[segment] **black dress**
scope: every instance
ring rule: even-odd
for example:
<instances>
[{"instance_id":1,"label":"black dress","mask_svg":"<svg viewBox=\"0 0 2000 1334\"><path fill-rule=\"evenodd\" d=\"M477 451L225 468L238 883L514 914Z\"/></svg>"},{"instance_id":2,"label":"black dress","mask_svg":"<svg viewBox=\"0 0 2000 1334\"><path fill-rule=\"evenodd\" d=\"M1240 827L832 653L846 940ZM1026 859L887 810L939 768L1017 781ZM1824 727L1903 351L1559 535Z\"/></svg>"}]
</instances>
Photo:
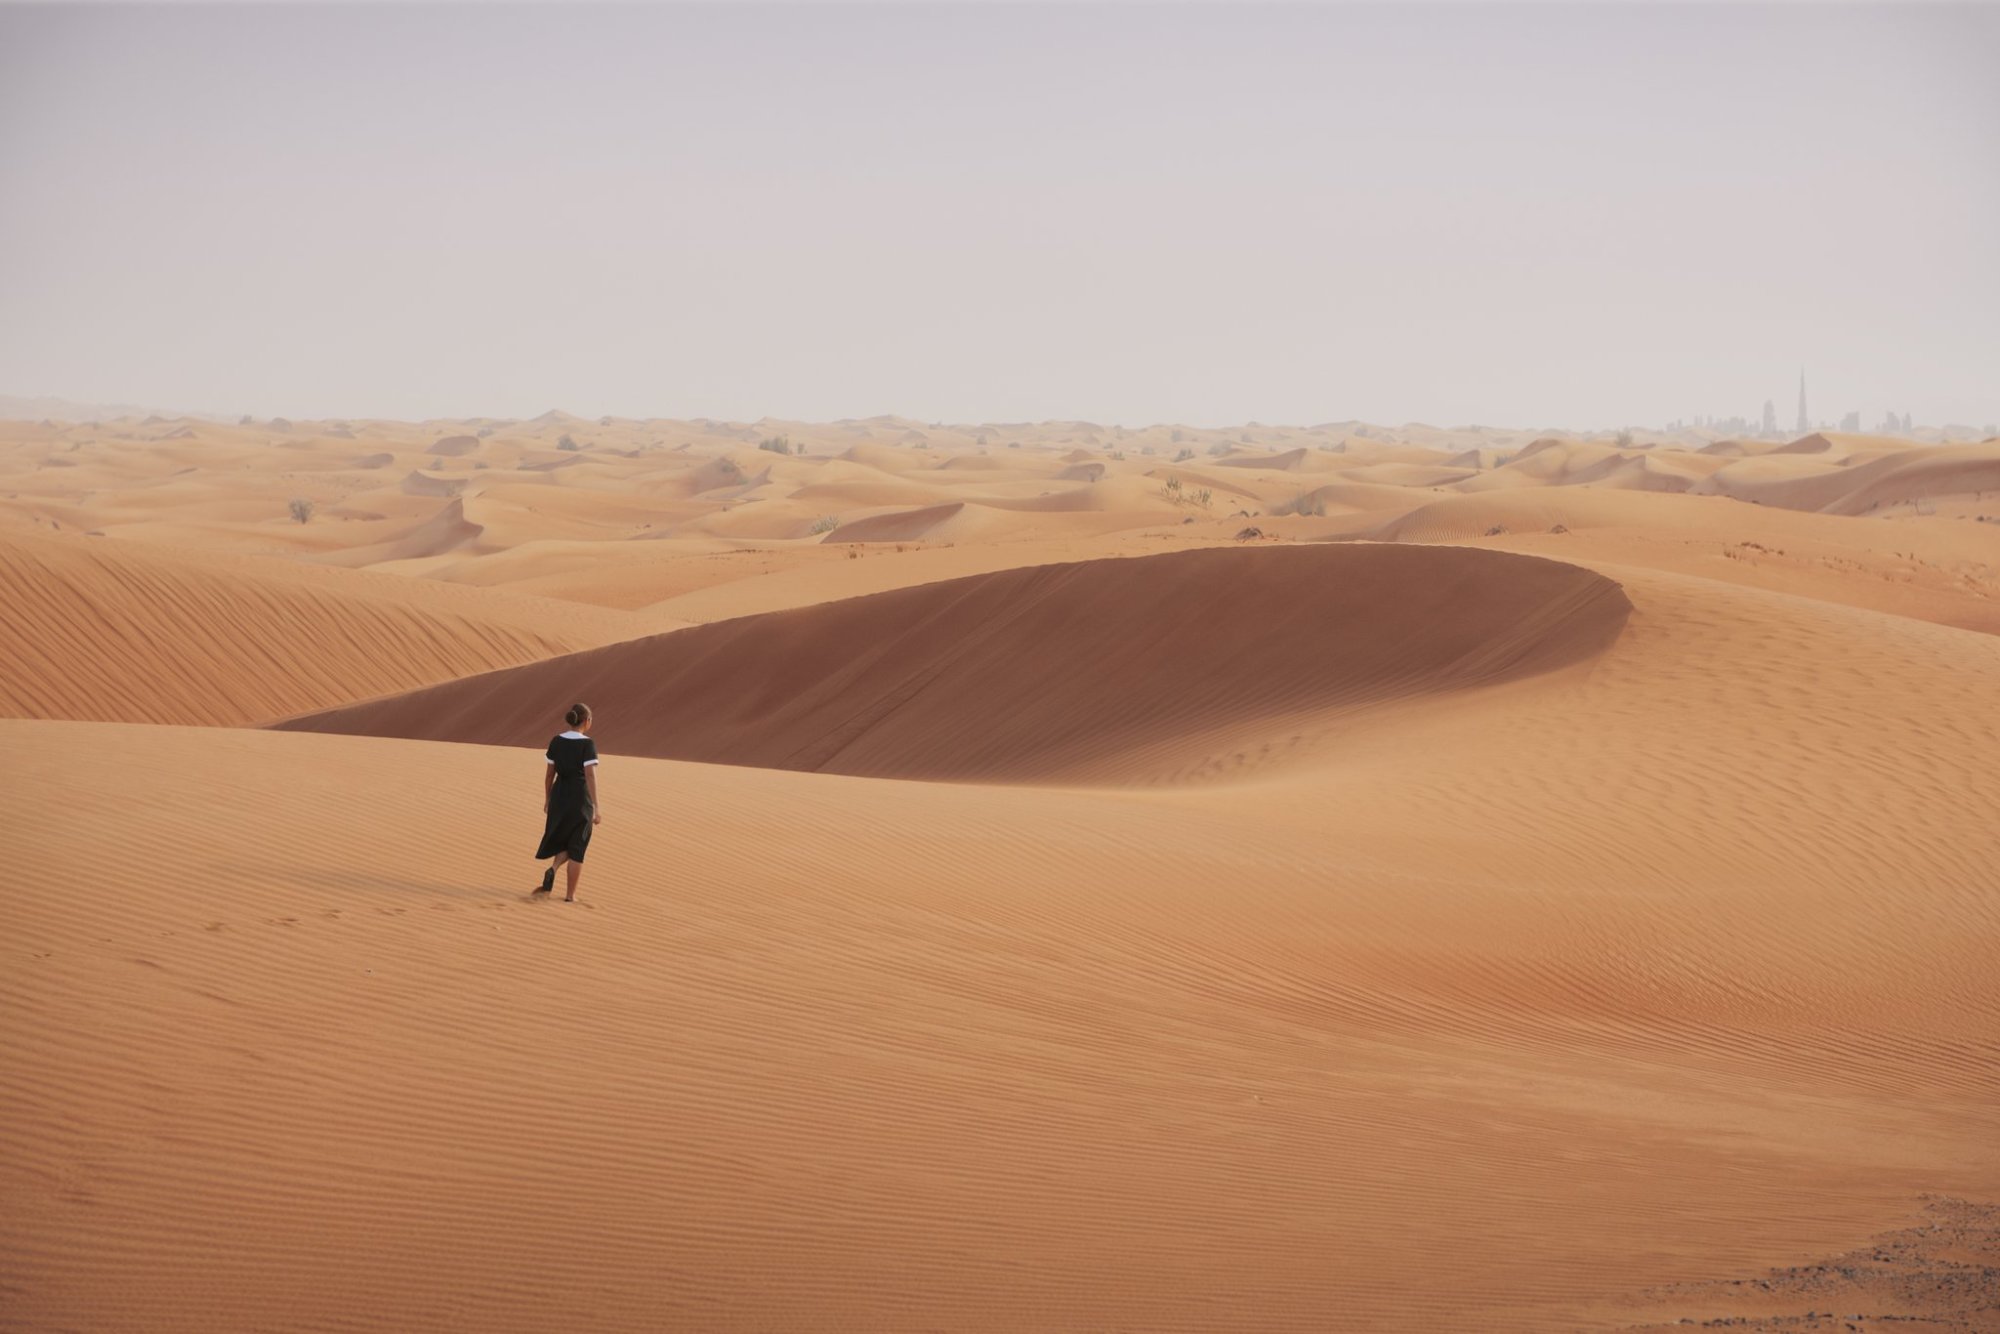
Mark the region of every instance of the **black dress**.
<instances>
[{"instance_id":1,"label":"black dress","mask_svg":"<svg viewBox=\"0 0 2000 1334\"><path fill-rule=\"evenodd\" d=\"M593 810L585 777L586 767L599 763L594 741L580 733L572 731L552 737L546 758L557 776L550 793L545 831L535 859L545 859L566 852L573 861L580 863L584 860L592 829Z\"/></svg>"}]
</instances>

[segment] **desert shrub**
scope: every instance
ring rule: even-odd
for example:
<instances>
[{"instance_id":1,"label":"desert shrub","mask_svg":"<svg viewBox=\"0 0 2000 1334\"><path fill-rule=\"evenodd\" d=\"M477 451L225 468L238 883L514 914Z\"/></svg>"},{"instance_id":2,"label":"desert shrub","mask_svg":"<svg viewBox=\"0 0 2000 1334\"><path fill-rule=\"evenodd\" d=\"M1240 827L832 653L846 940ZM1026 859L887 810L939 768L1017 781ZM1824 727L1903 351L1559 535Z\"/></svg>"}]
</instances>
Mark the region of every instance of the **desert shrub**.
<instances>
[{"instance_id":1,"label":"desert shrub","mask_svg":"<svg viewBox=\"0 0 2000 1334\"><path fill-rule=\"evenodd\" d=\"M1311 517L1324 517L1326 513L1325 501L1321 497L1301 493L1273 512L1279 514L1290 514Z\"/></svg>"},{"instance_id":2,"label":"desert shrub","mask_svg":"<svg viewBox=\"0 0 2000 1334\"><path fill-rule=\"evenodd\" d=\"M1123 461L1127 458L1125 452L1121 449L1110 451L1109 458L1115 461Z\"/></svg>"},{"instance_id":3,"label":"desert shrub","mask_svg":"<svg viewBox=\"0 0 2000 1334\"><path fill-rule=\"evenodd\" d=\"M581 447L569 434L563 434L558 441L558 449L567 452L577 452Z\"/></svg>"},{"instance_id":4,"label":"desert shrub","mask_svg":"<svg viewBox=\"0 0 2000 1334\"><path fill-rule=\"evenodd\" d=\"M1177 476L1169 476L1163 484L1163 494L1172 499L1179 500L1183 487L1183 483L1181 478Z\"/></svg>"},{"instance_id":5,"label":"desert shrub","mask_svg":"<svg viewBox=\"0 0 2000 1334\"><path fill-rule=\"evenodd\" d=\"M1261 539L1264 535L1260 527L1251 526L1241 529L1236 535L1236 540L1245 541Z\"/></svg>"},{"instance_id":6,"label":"desert shrub","mask_svg":"<svg viewBox=\"0 0 2000 1334\"><path fill-rule=\"evenodd\" d=\"M1218 456L1229 453L1232 447L1230 443L1226 442L1217 442L1209 447L1208 454L1212 456Z\"/></svg>"},{"instance_id":7,"label":"desert shrub","mask_svg":"<svg viewBox=\"0 0 2000 1334\"><path fill-rule=\"evenodd\" d=\"M311 499L296 497L289 501L288 508L291 518L299 524L304 524L310 521L315 511L315 504Z\"/></svg>"},{"instance_id":8,"label":"desert shrub","mask_svg":"<svg viewBox=\"0 0 2000 1334\"><path fill-rule=\"evenodd\" d=\"M1022 447L1018 440L1011 440L1007 442L1007 448L1014 449L1018 449Z\"/></svg>"},{"instance_id":9,"label":"desert shrub","mask_svg":"<svg viewBox=\"0 0 2000 1334\"><path fill-rule=\"evenodd\" d=\"M782 454L789 454L793 452L793 446L786 436L780 435L760 440L758 446L760 450Z\"/></svg>"},{"instance_id":10,"label":"desert shrub","mask_svg":"<svg viewBox=\"0 0 2000 1334\"><path fill-rule=\"evenodd\" d=\"M820 535L832 532L838 527L840 522L837 516L825 515L815 520L809 528L809 533L813 535Z\"/></svg>"},{"instance_id":11,"label":"desert shrub","mask_svg":"<svg viewBox=\"0 0 2000 1334\"><path fill-rule=\"evenodd\" d=\"M1171 442L1177 444L1182 442L1184 438L1184 433L1180 430L1176 429L1171 432ZM1192 451L1188 451L1191 457Z\"/></svg>"},{"instance_id":12,"label":"desert shrub","mask_svg":"<svg viewBox=\"0 0 2000 1334\"><path fill-rule=\"evenodd\" d=\"M1505 526L1501 524L1494 524L1486 530L1485 535L1490 537L1491 536L1503 535L1506 531Z\"/></svg>"},{"instance_id":13,"label":"desert shrub","mask_svg":"<svg viewBox=\"0 0 2000 1334\"><path fill-rule=\"evenodd\" d=\"M1183 462L1191 460L1196 457L1195 451L1190 448L1183 447L1175 454L1174 462ZM1178 438L1178 432L1175 437Z\"/></svg>"},{"instance_id":14,"label":"desert shrub","mask_svg":"<svg viewBox=\"0 0 2000 1334\"><path fill-rule=\"evenodd\" d=\"M1620 429L1615 436L1615 444L1620 448L1630 448L1633 444L1633 433L1628 429Z\"/></svg>"}]
</instances>

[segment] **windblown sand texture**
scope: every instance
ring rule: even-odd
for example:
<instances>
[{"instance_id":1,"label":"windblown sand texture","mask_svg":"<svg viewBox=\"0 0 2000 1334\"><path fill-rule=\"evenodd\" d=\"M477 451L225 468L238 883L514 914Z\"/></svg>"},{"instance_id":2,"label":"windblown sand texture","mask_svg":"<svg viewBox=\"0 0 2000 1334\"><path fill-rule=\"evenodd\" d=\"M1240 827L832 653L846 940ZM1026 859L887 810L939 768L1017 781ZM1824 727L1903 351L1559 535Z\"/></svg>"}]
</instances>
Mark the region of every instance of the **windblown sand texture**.
<instances>
[{"instance_id":1,"label":"windblown sand texture","mask_svg":"<svg viewBox=\"0 0 2000 1334\"><path fill-rule=\"evenodd\" d=\"M1337 423L1303 429L587 420L555 412L531 421L0 423L0 815L18 859L0 1003L0 1328L43 1330L1658 1330L1723 1319L1740 1329L2000 1330L2000 442L1971 439L1608 437ZM543 744L575 697L598 707L605 817L575 906L531 898Z\"/></svg>"}]
</instances>

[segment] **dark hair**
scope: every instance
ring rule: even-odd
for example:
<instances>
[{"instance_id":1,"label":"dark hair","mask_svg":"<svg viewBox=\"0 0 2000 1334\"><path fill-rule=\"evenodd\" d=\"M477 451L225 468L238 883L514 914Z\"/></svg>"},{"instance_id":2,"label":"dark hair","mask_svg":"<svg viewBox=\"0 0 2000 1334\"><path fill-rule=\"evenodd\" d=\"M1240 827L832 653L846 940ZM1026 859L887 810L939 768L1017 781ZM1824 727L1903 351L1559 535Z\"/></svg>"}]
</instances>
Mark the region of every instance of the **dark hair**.
<instances>
[{"instance_id":1,"label":"dark hair","mask_svg":"<svg viewBox=\"0 0 2000 1334\"><path fill-rule=\"evenodd\" d=\"M585 704L577 703L568 710L565 716L567 724L573 728L591 720L592 716L590 708Z\"/></svg>"}]
</instances>

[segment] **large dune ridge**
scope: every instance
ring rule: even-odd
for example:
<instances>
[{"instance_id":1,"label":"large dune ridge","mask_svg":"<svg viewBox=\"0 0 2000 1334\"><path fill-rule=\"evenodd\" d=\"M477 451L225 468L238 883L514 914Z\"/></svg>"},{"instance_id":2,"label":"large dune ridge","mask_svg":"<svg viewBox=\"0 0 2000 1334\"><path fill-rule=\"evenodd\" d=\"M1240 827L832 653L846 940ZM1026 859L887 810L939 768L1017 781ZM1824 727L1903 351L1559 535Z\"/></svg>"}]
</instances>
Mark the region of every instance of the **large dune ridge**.
<instances>
[{"instance_id":1,"label":"large dune ridge","mask_svg":"<svg viewBox=\"0 0 2000 1334\"><path fill-rule=\"evenodd\" d=\"M2000 442L1963 431L1760 440L1328 421L1315 426L624 419L553 412L531 419L0 422L0 828L23 854L0 993L0 1326L30 1330L1668 1330L2000 1330L2000 477ZM544 741L576 697L598 706L605 813L576 905L531 898Z\"/></svg>"},{"instance_id":2,"label":"large dune ridge","mask_svg":"<svg viewBox=\"0 0 2000 1334\"><path fill-rule=\"evenodd\" d=\"M1614 639L1629 607L1613 582L1571 566L1509 555L1437 548L1307 546L1260 550L1215 549L1009 570L722 623L583 652L290 721L287 728L519 746L536 744L569 696L618 702L624 750L649 756L875 776L939 779L1132 780L1135 756L1182 773L1212 768L1223 751L1291 744L1326 714L1514 679L1585 661Z\"/></svg>"}]
</instances>

